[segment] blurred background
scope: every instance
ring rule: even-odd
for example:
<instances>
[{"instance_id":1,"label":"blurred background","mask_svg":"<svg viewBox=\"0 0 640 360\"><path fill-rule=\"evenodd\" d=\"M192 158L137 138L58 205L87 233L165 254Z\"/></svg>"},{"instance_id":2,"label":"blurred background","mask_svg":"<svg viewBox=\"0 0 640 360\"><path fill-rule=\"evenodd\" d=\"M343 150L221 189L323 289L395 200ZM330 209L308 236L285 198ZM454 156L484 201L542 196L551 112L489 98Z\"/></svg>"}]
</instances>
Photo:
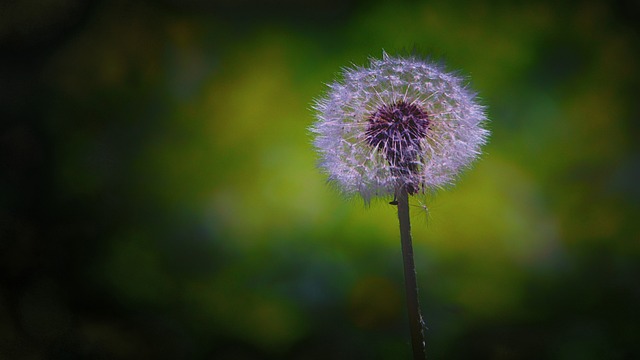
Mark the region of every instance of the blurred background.
<instances>
[{"instance_id":1,"label":"blurred background","mask_svg":"<svg viewBox=\"0 0 640 360\"><path fill-rule=\"evenodd\" d=\"M415 253L429 355L435 359L640 359L640 72L639 9L637 1L512 2L498 1L251 1L152 0L134 1L31 0L2 2L0 12L0 359L408 359L410 355L396 209L384 199L366 207L360 199L343 199L318 170L308 128L315 120L310 106L345 65L367 65L369 57L415 49L468 76L488 110L492 135L481 159L455 185L426 199L413 199L412 213Z\"/></svg>"}]
</instances>

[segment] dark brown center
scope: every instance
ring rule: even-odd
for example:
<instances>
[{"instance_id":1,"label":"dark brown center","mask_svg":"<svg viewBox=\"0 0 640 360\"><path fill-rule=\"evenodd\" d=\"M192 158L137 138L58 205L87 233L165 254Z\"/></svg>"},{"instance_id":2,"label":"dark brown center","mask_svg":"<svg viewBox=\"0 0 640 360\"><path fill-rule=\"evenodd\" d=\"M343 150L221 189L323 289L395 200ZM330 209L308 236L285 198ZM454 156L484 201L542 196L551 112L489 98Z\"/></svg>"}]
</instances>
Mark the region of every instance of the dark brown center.
<instances>
[{"instance_id":1,"label":"dark brown center","mask_svg":"<svg viewBox=\"0 0 640 360\"><path fill-rule=\"evenodd\" d=\"M365 134L367 143L381 152L390 165L392 173L404 182L410 194L416 193L419 185L405 180L413 178L409 175L418 174L421 170L423 152L421 141L426 137L429 125L429 118L425 111L413 103L408 103L404 101L399 101L390 105L383 105L374 112L368 119L368 125Z\"/></svg>"}]
</instances>

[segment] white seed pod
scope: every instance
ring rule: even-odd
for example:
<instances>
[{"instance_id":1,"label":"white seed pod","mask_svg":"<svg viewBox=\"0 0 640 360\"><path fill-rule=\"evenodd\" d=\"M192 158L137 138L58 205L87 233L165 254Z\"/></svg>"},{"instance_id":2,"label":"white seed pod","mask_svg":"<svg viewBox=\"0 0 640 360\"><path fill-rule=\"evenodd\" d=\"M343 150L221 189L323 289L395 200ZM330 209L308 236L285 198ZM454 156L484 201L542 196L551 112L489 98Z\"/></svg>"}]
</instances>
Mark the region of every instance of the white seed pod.
<instances>
[{"instance_id":1,"label":"white seed pod","mask_svg":"<svg viewBox=\"0 0 640 360\"><path fill-rule=\"evenodd\" d=\"M398 187L405 186L410 194L416 194L448 184L479 155L481 146L485 143L490 132L483 127L486 120L484 107L477 102L476 94L468 89L461 78L445 71L440 65L426 61L414 56L403 57L384 54L382 60L372 59L369 67L357 67L345 69L343 73L343 81L330 84L328 92L314 103L317 120L310 130L315 134L314 144L321 157L320 168L329 175L329 181L335 183L347 195L360 194L367 203L374 196L386 196L394 194Z\"/></svg>"}]
</instances>

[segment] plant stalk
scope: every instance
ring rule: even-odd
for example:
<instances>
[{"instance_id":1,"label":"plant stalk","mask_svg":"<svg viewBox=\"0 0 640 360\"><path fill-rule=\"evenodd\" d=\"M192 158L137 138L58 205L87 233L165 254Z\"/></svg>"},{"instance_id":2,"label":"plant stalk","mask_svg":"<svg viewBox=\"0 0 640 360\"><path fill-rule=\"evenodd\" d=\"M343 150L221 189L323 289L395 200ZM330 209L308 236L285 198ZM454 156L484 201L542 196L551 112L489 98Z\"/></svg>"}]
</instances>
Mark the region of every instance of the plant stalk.
<instances>
[{"instance_id":1,"label":"plant stalk","mask_svg":"<svg viewBox=\"0 0 640 360\"><path fill-rule=\"evenodd\" d=\"M425 342L423 328L423 322L420 310L418 296L418 291L413 252L410 224L408 196L408 192L405 186L401 186L397 191L397 198L398 214L400 229L404 271L406 298L413 354L413 360L426 360Z\"/></svg>"}]
</instances>

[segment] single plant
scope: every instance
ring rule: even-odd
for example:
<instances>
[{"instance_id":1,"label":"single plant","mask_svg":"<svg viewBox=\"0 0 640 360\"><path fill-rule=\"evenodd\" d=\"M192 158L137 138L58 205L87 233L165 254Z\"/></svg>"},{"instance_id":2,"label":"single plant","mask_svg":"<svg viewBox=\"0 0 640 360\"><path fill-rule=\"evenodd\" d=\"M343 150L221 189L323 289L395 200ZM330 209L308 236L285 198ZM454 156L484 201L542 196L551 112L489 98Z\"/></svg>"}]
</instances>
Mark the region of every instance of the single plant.
<instances>
[{"instance_id":1,"label":"single plant","mask_svg":"<svg viewBox=\"0 0 640 360\"><path fill-rule=\"evenodd\" d=\"M375 196L394 196L390 204L398 206L407 303L414 359L425 359L424 325L420 311L409 219L409 195L423 194L451 183L478 155L489 134L483 126L486 121L484 107L477 102L476 94L468 89L459 76L445 71L442 66L414 56L390 56L383 52L382 60L372 59L369 67L346 68L343 72L343 80L330 84L327 94L315 102L317 121L310 129L315 135L314 144L321 156L320 167L347 197L359 193L367 204Z\"/></svg>"}]
</instances>

